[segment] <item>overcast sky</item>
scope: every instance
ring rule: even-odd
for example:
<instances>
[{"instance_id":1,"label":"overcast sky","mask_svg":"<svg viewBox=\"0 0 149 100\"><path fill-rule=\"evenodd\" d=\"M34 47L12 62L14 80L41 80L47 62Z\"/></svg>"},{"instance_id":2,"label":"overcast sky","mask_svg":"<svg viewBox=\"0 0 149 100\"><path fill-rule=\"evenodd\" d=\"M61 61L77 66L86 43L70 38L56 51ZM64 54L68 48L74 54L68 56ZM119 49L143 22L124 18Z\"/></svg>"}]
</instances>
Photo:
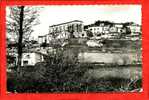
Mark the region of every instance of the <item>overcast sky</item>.
<instances>
[{"instance_id":1,"label":"overcast sky","mask_svg":"<svg viewBox=\"0 0 149 100\"><path fill-rule=\"evenodd\" d=\"M138 24L141 24L141 5L70 5L53 5L51 6L44 6L41 11L39 16L40 24L34 27L34 31L35 30L32 36L36 37L36 39L38 35L41 35L48 34L49 26L55 24L57 24L74 20L79 20L83 21L85 25L88 24L94 23L97 20L106 20L116 22L134 22Z\"/></svg>"}]
</instances>

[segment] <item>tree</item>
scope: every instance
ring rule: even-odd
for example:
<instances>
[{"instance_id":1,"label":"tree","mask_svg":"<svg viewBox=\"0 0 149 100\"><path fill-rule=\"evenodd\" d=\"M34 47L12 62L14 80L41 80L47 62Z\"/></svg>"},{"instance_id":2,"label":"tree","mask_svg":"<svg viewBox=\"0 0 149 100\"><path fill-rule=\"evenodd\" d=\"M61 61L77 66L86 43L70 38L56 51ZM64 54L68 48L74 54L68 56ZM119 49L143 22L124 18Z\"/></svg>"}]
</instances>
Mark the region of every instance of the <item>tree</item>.
<instances>
[{"instance_id":1,"label":"tree","mask_svg":"<svg viewBox=\"0 0 149 100\"><path fill-rule=\"evenodd\" d=\"M95 21L94 25L97 26L101 26L99 25L103 23L104 25L108 25L113 26L113 22L108 21L104 21L98 20L99 21Z\"/></svg>"},{"instance_id":2,"label":"tree","mask_svg":"<svg viewBox=\"0 0 149 100\"><path fill-rule=\"evenodd\" d=\"M92 32L89 30L86 31L88 37L93 37L94 36Z\"/></svg>"},{"instance_id":3,"label":"tree","mask_svg":"<svg viewBox=\"0 0 149 100\"><path fill-rule=\"evenodd\" d=\"M19 6L13 6L6 9L8 10L7 15L8 14L7 19L7 23L6 21L7 27L7 33L13 37L15 37L14 39L17 43L17 53L18 55L17 60L18 58L17 64L17 66L18 72L21 66L22 53L23 48L23 44L27 42L24 41L28 41L32 32L33 32L33 26L39 24L38 18L37 18L39 14L38 15L39 7ZM9 12L9 15L8 13Z\"/></svg>"}]
</instances>

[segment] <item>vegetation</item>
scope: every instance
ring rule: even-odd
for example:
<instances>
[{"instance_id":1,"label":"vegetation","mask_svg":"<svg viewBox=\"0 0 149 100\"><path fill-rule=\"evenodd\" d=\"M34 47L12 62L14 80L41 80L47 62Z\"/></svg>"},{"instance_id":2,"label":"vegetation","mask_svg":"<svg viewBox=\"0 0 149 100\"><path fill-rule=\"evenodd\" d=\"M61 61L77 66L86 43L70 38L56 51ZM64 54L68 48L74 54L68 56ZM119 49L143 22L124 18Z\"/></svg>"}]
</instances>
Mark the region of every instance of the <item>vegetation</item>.
<instances>
[{"instance_id":1,"label":"vegetation","mask_svg":"<svg viewBox=\"0 0 149 100\"><path fill-rule=\"evenodd\" d=\"M10 72L8 75L7 85L8 91L13 92L58 92L56 93L63 92L99 92L122 91L120 92L128 91L132 91L137 90L135 91L140 91L141 87L141 79L132 79L126 78L128 79L123 78L109 77L100 77L98 76L103 75L102 72L105 73L110 73L106 69L108 66L105 65L104 67L99 65L96 67L97 69L95 69L93 64L88 64L78 63L78 59L76 56L78 52L77 50L69 49L65 49L57 48L55 52L54 52L48 56L46 58L45 62L39 63L38 63L34 66L30 66L22 67L21 72L23 74L16 74L10 75ZM99 71L98 67L102 67L105 72L101 71L100 71L100 75L99 74L91 74L90 72L93 70ZM95 78L90 76L95 75Z\"/></svg>"},{"instance_id":2,"label":"vegetation","mask_svg":"<svg viewBox=\"0 0 149 100\"><path fill-rule=\"evenodd\" d=\"M16 37L15 40L17 41L15 41L17 45L17 51L18 55L17 59L19 60L17 62L18 72L21 66L22 53L23 49L23 45L25 42L27 46L27 42L25 41L28 41L30 36L33 31L32 26L37 25L38 23L38 18L37 20L38 14L38 8L33 7L17 6L12 6L14 7L9 7L9 11L10 11L9 15L7 17L7 31L10 36Z\"/></svg>"},{"instance_id":3,"label":"vegetation","mask_svg":"<svg viewBox=\"0 0 149 100\"><path fill-rule=\"evenodd\" d=\"M23 37L24 38L28 38L22 36L28 36L32 31L32 25L36 24L36 16L33 15L39 14L35 11L32 15L28 14L31 10L27 10L25 15L25 6L10 9L15 12L11 18L16 22L12 23L8 23L8 32L14 32L19 37L18 41L18 55L19 53L18 59L20 59L18 63L19 71L21 73L17 73L15 70L7 73L7 90L10 92L59 92L107 92L114 91L114 92L118 91L122 92L127 91L140 91L142 86L142 82L141 78L142 73L141 64L135 68L130 67L127 63L129 59L126 57L122 58L123 62L123 66L120 66L117 58L113 60L113 64L107 65L109 64L99 65L101 64L80 63L78 60L78 53L83 52L88 49L84 44L85 44L87 40L83 40L78 42L78 40L74 38L73 32L74 32L73 26L69 26L68 30L71 34L70 35L71 40L66 40L69 42L67 46L61 47L63 40L59 39L59 40L55 38L59 35L56 33L50 33L53 39L51 44L54 48L52 54L51 52L45 57L45 61L38 63L34 66L27 66L19 67L21 63L20 62L22 54L22 50L23 44L28 43L28 41L24 41ZM141 46L141 42L121 40L120 39L110 40L105 39L101 42L105 45L101 49L107 49L107 51L113 51L127 49L129 48L135 51L140 50ZM103 24L112 26L114 23L107 21L97 21L94 24L88 25L91 26ZM87 37L93 37L93 33L87 30ZM40 46L45 47L48 45L46 41ZM28 19L24 18L26 16L32 17ZM125 33L130 33L129 28ZM17 26L12 27L12 24L14 24ZM126 66L130 68L121 68ZM36 41L32 41L32 43L36 43ZM130 72L130 70L133 69L133 72ZM16 20L13 18L19 18ZM10 59L9 62L13 62ZM94 49L93 47L89 49ZM15 30L12 28L16 28ZM84 26L87 27L89 26ZM98 50L99 52L99 47Z\"/></svg>"},{"instance_id":4,"label":"vegetation","mask_svg":"<svg viewBox=\"0 0 149 100\"><path fill-rule=\"evenodd\" d=\"M86 31L88 37L93 37L94 36L92 32L89 30Z\"/></svg>"},{"instance_id":5,"label":"vegetation","mask_svg":"<svg viewBox=\"0 0 149 100\"><path fill-rule=\"evenodd\" d=\"M103 21L100 20L96 21L92 24L91 24L84 26L84 29L87 29L88 27L99 26L102 24L106 25L104 26L110 25L108 26L113 26L113 22L107 21Z\"/></svg>"}]
</instances>

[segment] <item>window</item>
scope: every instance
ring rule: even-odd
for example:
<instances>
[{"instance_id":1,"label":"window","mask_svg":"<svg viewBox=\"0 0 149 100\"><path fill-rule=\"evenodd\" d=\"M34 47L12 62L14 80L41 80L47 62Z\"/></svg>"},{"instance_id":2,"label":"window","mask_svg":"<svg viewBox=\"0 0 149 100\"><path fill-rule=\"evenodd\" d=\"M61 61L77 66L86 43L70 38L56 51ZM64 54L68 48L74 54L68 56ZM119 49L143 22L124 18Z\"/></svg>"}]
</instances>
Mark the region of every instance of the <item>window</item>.
<instances>
[{"instance_id":1,"label":"window","mask_svg":"<svg viewBox=\"0 0 149 100\"><path fill-rule=\"evenodd\" d=\"M23 61L23 66L28 65L28 61L26 60Z\"/></svg>"},{"instance_id":2,"label":"window","mask_svg":"<svg viewBox=\"0 0 149 100\"><path fill-rule=\"evenodd\" d=\"M28 58L29 60L30 56L29 54L25 56L27 57L25 58Z\"/></svg>"},{"instance_id":3,"label":"window","mask_svg":"<svg viewBox=\"0 0 149 100\"><path fill-rule=\"evenodd\" d=\"M63 26L63 30L66 30L65 26Z\"/></svg>"},{"instance_id":4,"label":"window","mask_svg":"<svg viewBox=\"0 0 149 100\"><path fill-rule=\"evenodd\" d=\"M101 36L101 34L96 35L99 36Z\"/></svg>"}]
</instances>

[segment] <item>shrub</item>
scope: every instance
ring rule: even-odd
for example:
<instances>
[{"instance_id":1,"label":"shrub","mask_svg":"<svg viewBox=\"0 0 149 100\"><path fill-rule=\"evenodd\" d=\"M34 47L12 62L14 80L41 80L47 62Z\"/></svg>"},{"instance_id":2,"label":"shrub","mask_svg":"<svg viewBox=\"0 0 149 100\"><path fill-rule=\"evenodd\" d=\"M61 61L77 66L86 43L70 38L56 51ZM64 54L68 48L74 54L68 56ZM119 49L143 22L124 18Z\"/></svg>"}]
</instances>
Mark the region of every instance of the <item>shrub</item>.
<instances>
[{"instance_id":1,"label":"shrub","mask_svg":"<svg viewBox=\"0 0 149 100\"><path fill-rule=\"evenodd\" d=\"M15 92L13 91L22 92L96 92L103 91L101 92L108 91L122 91L122 88L124 91L131 90L138 88L141 88L141 82L132 82L134 83L128 86L127 83L130 83L129 79L127 80L121 79L123 78L117 79L112 79L100 78L102 79L97 78L102 76L106 74L105 71L107 71L108 74L112 72L111 69L106 70L105 68L106 67L105 65L103 71L97 71L97 69L93 68L94 64L84 64L78 63L78 59L77 55L78 51L75 49L71 48L67 49L57 48L54 52L49 54L46 59L45 62L38 63L34 66L23 67L22 70L21 75L19 74L14 75L16 76L10 77L9 77L7 81L8 91ZM124 72L128 70L123 71L121 67L120 72L116 75L115 71L113 71L114 74L108 76L122 76L126 75L127 77L127 73ZM124 64L126 64L125 60L127 59L124 56L123 61L124 59ZM137 72L132 75L136 76ZM90 71L91 67L94 71ZM122 73L122 75L119 75L119 73ZM139 72L141 70L138 70L138 74ZM93 76L97 76L97 77L93 77ZM119 67L115 67L118 68L120 68ZM122 84L125 83L124 85Z\"/></svg>"}]
</instances>

